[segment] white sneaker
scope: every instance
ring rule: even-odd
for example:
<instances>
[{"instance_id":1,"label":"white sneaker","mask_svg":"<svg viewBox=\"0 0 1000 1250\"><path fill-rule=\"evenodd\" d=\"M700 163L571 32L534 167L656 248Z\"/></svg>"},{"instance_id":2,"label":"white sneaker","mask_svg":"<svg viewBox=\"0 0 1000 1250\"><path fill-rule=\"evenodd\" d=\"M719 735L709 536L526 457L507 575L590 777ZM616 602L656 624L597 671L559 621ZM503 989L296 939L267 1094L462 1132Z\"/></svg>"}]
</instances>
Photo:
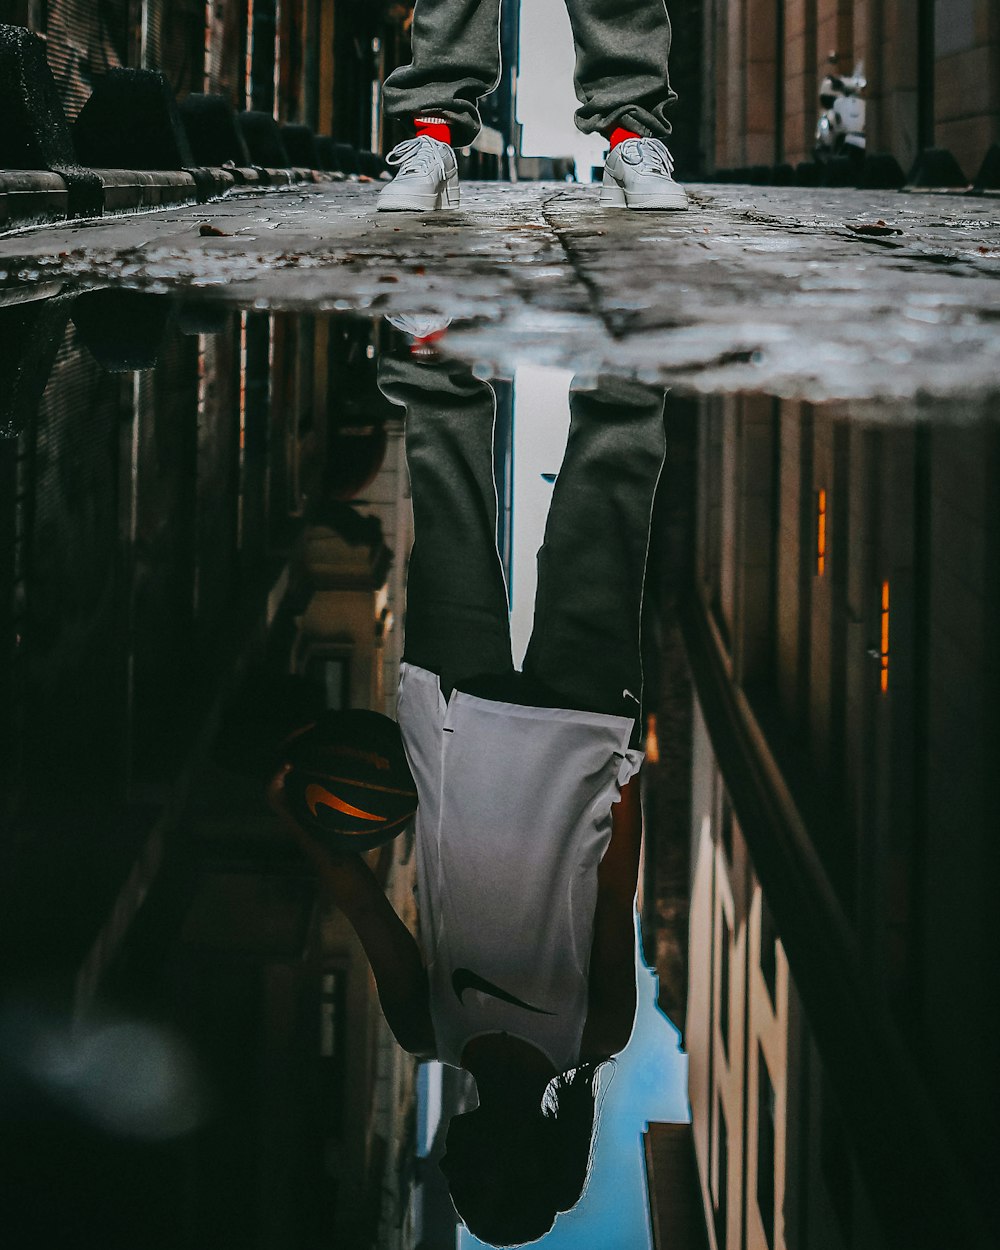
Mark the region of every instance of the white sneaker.
<instances>
[{"instance_id":1,"label":"white sneaker","mask_svg":"<svg viewBox=\"0 0 1000 1250\"><path fill-rule=\"evenodd\" d=\"M429 314L395 314L386 316L385 320L394 327L416 339L421 340L431 338L439 335L450 326L453 318Z\"/></svg>"},{"instance_id":2,"label":"white sneaker","mask_svg":"<svg viewBox=\"0 0 1000 1250\"><path fill-rule=\"evenodd\" d=\"M445 208L458 208L460 199L457 160L450 145L425 135L401 141L386 157L387 164L398 167L396 175L379 193L377 207L378 211L430 211Z\"/></svg>"},{"instance_id":3,"label":"white sneaker","mask_svg":"<svg viewBox=\"0 0 1000 1250\"><path fill-rule=\"evenodd\" d=\"M430 315L395 314L386 316L387 322L410 337L410 356L419 363L437 362L442 357L439 345L453 318Z\"/></svg>"},{"instance_id":4,"label":"white sneaker","mask_svg":"<svg viewBox=\"0 0 1000 1250\"><path fill-rule=\"evenodd\" d=\"M688 200L684 189L673 180L673 160L665 144L659 138L629 138L617 145L606 158L600 203L601 207L625 207L634 209L684 210L688 208Z\"/></svg>"}]
</instances>

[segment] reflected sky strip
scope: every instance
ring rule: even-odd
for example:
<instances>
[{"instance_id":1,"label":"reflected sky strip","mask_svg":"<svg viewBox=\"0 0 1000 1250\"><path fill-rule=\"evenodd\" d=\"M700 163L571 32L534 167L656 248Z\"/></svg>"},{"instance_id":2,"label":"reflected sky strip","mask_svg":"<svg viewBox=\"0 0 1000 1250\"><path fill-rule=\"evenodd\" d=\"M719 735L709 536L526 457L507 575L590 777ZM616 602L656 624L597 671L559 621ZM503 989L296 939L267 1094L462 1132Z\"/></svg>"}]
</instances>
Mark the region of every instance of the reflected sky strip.
<instances>
[{"instance_id":1,"label":"reflected sky strip","mask_svg":"<svg viewBox=\"0 0 1000 1250\"><path fill-rule=\"evenodd\" d=\"M512 597L511 624L511 645L514 667L521 668L532 629L537 581L537 553L544 535L545 522L552 499L553 484L541 475L558 473L566 448L570 425L569 392L573 376L571 371L539 366L523 366L516 370L514 379L512 548L509 587Z\"/></svg>"},{"instance_id":2,"label":"reflected sky strip","mask_svg":"<svg viewBox=\"0 0 1000 1250\"><path fill-rule=\"evenodd\" d=\"M636 914L637 1019L629 1044L617 1059L612 1080L602 1079L600 1120L591 1175L583 1197L575 1209L558 1217L554 1228L535 1245L548 1250L579 1250L583 1247L599 1247L603 1250L637 1250L652 1246L642 1135L650 1121L681 1123L691 1119L687 1098L687 1057L680 1049L680 1034L657 1006L658 977L644 962ZM473 1250L488 1245L460 1226L457 1239L458 1250Z\"/></svg>"}]
</instances>

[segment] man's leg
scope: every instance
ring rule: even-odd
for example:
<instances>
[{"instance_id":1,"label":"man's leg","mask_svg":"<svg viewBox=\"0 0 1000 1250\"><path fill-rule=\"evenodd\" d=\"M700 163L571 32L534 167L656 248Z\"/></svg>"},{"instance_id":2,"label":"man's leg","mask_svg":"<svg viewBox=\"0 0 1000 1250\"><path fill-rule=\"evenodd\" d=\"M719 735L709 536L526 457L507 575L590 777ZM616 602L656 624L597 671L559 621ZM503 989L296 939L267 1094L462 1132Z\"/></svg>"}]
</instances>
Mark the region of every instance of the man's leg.
<instances>
[{"instance_id":1,"label":"man's leg","mask_svg":"<svg viewBox=\"0 0 1000 1250\"><path fill-rule=\"evenodd\" d=\"M662 139L672 130L666 115L667 108L677 97L670 87L667 68L671 42L671 26L663 0L566 0L576 48L576 92L581 103L576 115L576 124L583 133L599 133L610 138L616 130Z\"/></svg>"},{"instance_id":2,"label":"man's leg","mask_svg":"<svg viewBox=\"0 0 1000 1250\"><path fill-rule=\"evenodd\" d=\"M451 143L460 147L471 143L482 127L477 102L496 87L500 74L499 30L500 0L417 0L412 28L412 63L398 68L384 82L383 97L386 114L411 126L420 118L438 119L450 128Z\"/></svg>"},{"instance_id":3,"label":"man's leg","mask_svg":"<svg viewBox=\"0 0 1000 1250\"><path fill-rule=\"evenodd\" d=\"M639 717L642 693L641 623L644 585L653 501L665 454L663 391L617 379L601 378L596 389L571 391L571 426L566 452L558 475L538 562L538 582L533 629L524 664L525 672L559 694L567 706Z\"/></svg>"},{"instance_id":4,"label":"man's leg","mask_svg":"<svg viewBox=\"0 0 1000 1250\"><path fill-rule=\"evenodd\" d=\"M681 211L689 206L686 192L673 178L674 161L663 140L671 132L666 110L677 97L670 87L667 69L672 31L663 0L566 0L576 44L576 92L581 103L575 123L583 133L602 133L612 144L605 165L600 207Z\"/></svg>"},{"instance_id":5,"label":"man's leg","mask_svg":"<svg viewBox=\"0 0 1000 1250\"><path fill-rule=\"evenodd\" d=\"M474 378L468 367L385 358L379 369L379 386L389 400L406 408L406 449L413 505L415 538L408 569L404 659L439 675L445 696L463 680L485 674L504 674L512 671L507 593L497 545L497 502L493 455L495 396L489 385Z\"/></svg>"}]
</instances>

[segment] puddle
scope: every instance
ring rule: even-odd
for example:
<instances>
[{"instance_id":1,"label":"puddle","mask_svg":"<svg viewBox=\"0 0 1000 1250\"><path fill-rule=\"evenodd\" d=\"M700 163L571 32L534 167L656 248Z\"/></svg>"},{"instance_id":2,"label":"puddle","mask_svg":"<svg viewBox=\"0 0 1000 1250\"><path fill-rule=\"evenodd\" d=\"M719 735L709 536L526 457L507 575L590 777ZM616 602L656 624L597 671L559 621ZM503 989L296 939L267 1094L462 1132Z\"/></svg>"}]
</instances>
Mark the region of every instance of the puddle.
<instances>
[{"instance_id":1,"label":"puddle","mask_svg":"<svg viewBox=\"0 0 1000 1250\"><path fill-rule=\"evenodd\" d=\"M1000 449L995 397L806 403L765 393L663 385L660 360L617 373L485 360L488 322L232 308L193 297L114 289L69 292L58 285L8 288L0 305L0 570L7 644L0 670L7 1006L0 1016L4 1145L18 1144L16 1216L122 1232L122 1243L176 1248L253 1231L265 1215L347 1246L479 1245L454 1209L492 1245L543 1235L543 1246L637 1250L714 1212L716 1239L752 1225L791 1246L826 1219L835 1246L977 1242L980 1214L966 1192L987 1192L984 1152L959 1161L946 1140L978 1142L993 1130L988 1103L961 1092L994 1069L983 991L993 975L987 897L997 705L991 644L997 625L994 493ZM264 789L293 730L353 708L398 720L418 802L416 823L378 847L354 885L327 863L342 909L323 903L312 867L265 802ZM348 919L373 882L408 927L374 929L387 1023ZM372 780L311 809L319 842L352 836L338 820L383 821ZM148 1133L114 1092L125 1082L149 1101ZM751 340L710 366L757 365L763 351ZM932 324L944 313L910 306L906 316ZM143 1201L121 1210L125 1180Z\"/></svg>"}]
</instances>

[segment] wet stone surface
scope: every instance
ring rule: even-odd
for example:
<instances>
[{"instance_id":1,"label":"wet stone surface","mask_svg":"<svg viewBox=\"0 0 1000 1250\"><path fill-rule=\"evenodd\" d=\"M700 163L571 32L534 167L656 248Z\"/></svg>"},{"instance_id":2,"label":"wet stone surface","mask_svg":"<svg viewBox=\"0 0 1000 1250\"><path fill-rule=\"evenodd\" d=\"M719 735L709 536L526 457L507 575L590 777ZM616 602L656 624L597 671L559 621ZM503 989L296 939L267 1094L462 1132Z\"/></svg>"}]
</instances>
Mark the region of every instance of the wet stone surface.
<instances>
[{"instance_id":1,"label":"wet stone surface","mask_svg":"<svg viewBox=\"0 0 1000 1250\"><path fill-rule=\"evenodd\" d=\"M203 292L256 308L353 310L450 318L449 351L497 370L528 361L572 368L613 369L648 380L687 385L701 392L765 389L782 396L813 400L980 393L994 381L1000 321L1000 202L991 198L829 190L691 187L692 209L683 215L599 210L596 187L562 184L464 185L461 210L433 215L375 213L376 188L345 183L303 187L152 214L25 231L0 238L0 289L44 282Z\"/></svg>"}]
</instances>

